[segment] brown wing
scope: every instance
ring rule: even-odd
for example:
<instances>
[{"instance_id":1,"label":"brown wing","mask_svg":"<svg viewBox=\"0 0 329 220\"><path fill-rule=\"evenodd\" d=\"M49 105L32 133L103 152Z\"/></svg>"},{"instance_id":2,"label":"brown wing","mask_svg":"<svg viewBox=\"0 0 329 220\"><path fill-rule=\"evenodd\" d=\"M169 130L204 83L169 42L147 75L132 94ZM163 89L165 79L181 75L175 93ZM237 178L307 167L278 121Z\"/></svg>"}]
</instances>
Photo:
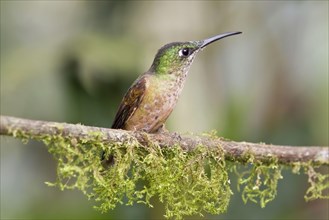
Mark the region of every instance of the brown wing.
<instances>
[{"instance_id":1,"label":"brown wing","mask_svg":"<svg viewBox=\"0 0 329 220\"><path fill-rule=\"evenodd\" d=\"M136 81L129 89L125 95L121 103L118 111L116 115L113 123L112 126L113 129L124 129L125 125L125 124L134 113L140 104L144 96L146 88L147 79L148 75L146 74L144 75L138 79Z\"/></svg>"}]
</instances>

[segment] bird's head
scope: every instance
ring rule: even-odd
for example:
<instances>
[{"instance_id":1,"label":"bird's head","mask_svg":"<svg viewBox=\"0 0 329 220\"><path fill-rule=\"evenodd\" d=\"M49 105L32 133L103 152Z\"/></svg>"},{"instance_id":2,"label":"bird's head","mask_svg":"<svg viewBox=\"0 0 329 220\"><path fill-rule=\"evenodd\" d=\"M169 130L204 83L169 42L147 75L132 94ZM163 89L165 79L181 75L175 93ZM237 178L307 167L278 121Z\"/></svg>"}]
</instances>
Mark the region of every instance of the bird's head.
<instances>
[{"instance_id":1,"label":"bird's head","mask_svg":"<svg viewBox=\"0 0 329 220\"><path fill-rule=\"evenodd\" d=\"M156 55L150 70L155 74L161 75L182 74L187 74L189 68L198 52L211 43L223 38L242 33L240 32L230 32L222 34L203 40L197 41L179 42L175 42L167 44L161 48L159 50Z\"/></svg>"}]
</instances>

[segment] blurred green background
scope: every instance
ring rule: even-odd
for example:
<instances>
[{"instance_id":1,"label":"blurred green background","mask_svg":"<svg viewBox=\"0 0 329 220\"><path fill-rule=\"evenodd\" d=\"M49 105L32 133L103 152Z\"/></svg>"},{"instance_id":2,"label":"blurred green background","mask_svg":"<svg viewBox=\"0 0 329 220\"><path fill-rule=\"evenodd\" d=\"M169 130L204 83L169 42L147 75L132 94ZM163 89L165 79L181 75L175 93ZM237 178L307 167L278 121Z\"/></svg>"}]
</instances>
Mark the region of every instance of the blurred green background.
<instances>
[{"instance_id":1,"label":"blurred green background","mask_svg":"<svg viewBox=\"0 0 329 220\"><path fill-rule=\"evenodd\" d=\"M208 47L198 55L191 68L187 82L177 106L167 123L168 130L184 133L189 132L199 133L216 129L219 135L233 140L292 145L328 145L328 1L163 1L159 2L143 1L1 1L1 114L36 119L109 127L122 97L127 89L138 76L149 68L158 49L165 44L174 41L200 40L226 31L242 31L244 34L224 39ZM157 203L152 210L141 205L132 206L118 206L112 213L100 214L93 209L94 201L89 201L79 191L64 191L46 186L43 182L56 180L55 162L42 144L32 141L25 145L9 137L1 137L1 219L81 219L85 218L102 219L163 219L163 205ZM328 201L320 200L306 203L303 198L308 185L305 175L293 175L287 169L279 185L277 198L264 209L252 203L244 205L233 181L234 195L227 213L220 216L206 216L211 219L328 219Z\"/></svg>"}]
</instances>

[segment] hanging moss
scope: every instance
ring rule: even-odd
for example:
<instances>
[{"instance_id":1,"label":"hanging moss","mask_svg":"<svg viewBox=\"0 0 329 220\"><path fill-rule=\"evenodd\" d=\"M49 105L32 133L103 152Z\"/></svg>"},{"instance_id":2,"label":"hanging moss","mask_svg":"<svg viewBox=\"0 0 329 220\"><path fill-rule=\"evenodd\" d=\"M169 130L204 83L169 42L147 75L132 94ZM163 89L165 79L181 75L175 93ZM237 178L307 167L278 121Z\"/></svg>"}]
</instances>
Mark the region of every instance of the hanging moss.
<instances>
[{"instance_id":1,"label":"hanging moss","mask_svg":"<svg viewBox=\"0 0 329 220\"><path fill-rule=\"evenodd\" d=\"M235 167L235 172L238 176L238 190L242 192L242 198L245 204L249 201L256 203L259 203L262 208L264 208L268 202L272 201L275 197L277 193L277 188L278 180L283 178L281 174L282 166L278 165L277 161L274 157L271 163L269 159L265 165L259 161L255 161L250 157L249 167L243 171L236 172L238 171Z\"/></svg>"},{"instance_id":2,"label":"hanging moss","mask_svg":"<svg viewBox=\"0 0 329 220\"><path fill-rule=\"evenodd\" d=\"M311 163L294 163L292 171L293 173L300 174L300 170L302 170L308 177L308 181L310 185L310 186L307 190L304 197L306 201L309 201L317 199L329 199L329 168L327 167L321 167L318 165L311 165Z\"/></svg>"},{"instance_id":3,"label":"hanging moss","mask_svg":"<svg viewBox=\"0 0 329 220\"><path fill-rule=\"evenodd\" d=\"M100 135L94 134L93 140L79 140L60 137L53 138L41 137L58 162L56 183L46 183L52 186L58 186L62 189L79 189L89 198L93 198L99 205L94 207L102 212L106 212L116 207L117 204L123 204L124 198L128 198L126 204L143 203L151 207L151 198L156 197L165 204L166 210L165 217L170 218L174 217L178 219L188 215L203 215L203 213L219 214L226 211L232 193L230 187L223 152L221 148L209 150L201 145L191 152L183 151L179 146L175 146L161 149L158 145L150 143L147 147L141 145L132 138L130 142L122 143L100 144ZM100 156L102 151L105 151L105 157L114 156L114 164L106 169L101 165Z\"/></svg>"},{"instance_id":4,"label":"hanging moss","mask_svg":"<svg viewBox=\"0 0 329 220\"><path fill-rule=\"evenodd\" d=\"M152 208L151 199L155 197L165 204L165 217L181 219L185 216L196 215L202 216L207 213L214 214L219 214L226 211L232 194L228 172L235 172L238 176L238 187L242 192L242 198L245 203L251 201L259 204L262 208L276 197L278 180L282 179L281 172L283 165L279 165L277 158L270 156L266 164L256 160L251 153L244 155L246 163L243 170L237 168L237 164L232 162L228 163L224 160L225 156L223 150L220 146L216 148L209 148L200 145L191 151L184 151L179 145L162 148L156 143L148 143L147 147L142 145L132 136L128 142L103 143L102 133L92 132L88 138L80 139L72 138L68 135L30 135L25 131L12 131L15 137L22 139L25 143L30 139L43 141L57 162L57 180L52 183L46 182L50 186L56 186L62 189L79 189L90 199L95 200L97 204L96 209L102 212L107 212L115 208L117 204L131 205L135 203L142 203ZM323 174L307 163L300 164L295 163L291 165L293 172L299 173L301 167L309 177L310 186L305 195L306 200L329 197L325 193L329 188L329 173ZM106 168L101 163L101 153L105 151L105 158L114 157L114 164ZM215 133L211 132L208 136L215 139ZM61 133L59 127L55 128Z\"/></svg>"}]
</instances>

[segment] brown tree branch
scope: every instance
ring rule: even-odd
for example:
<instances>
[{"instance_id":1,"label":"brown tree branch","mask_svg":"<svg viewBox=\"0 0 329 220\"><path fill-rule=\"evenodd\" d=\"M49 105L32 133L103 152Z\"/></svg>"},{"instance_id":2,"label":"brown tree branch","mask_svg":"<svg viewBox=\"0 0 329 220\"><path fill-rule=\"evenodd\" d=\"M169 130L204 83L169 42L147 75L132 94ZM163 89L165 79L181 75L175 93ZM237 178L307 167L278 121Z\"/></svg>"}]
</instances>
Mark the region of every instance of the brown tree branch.
<instances>
[{"instance_id":1,"label":"brown tree branch","mask_svg":"<svg viewBox=\"0 0 329 220\"><path fill-rule=\"evenodd\" d=\"M274 157L277 158L280 164L307 163L325 165L329 165L329 150L328 146L323 147L315 146L306 146L302 147L290 146L269 145L261 143L255 143L228 141L223 139L203 136L185 135L181 136L172 133L152 134L146 134L142 132L136 132L96 127L86 126L78 124L72 124L31 120L6 116L0 116L0 135L15 136L18 131L27 135L32 139L36 139L43 135L56 135L60 134L63 136L79 140L79 139L94 138L93 133L97 132L102 134L102 142L106 143L115 142L124 142L129 140L133 137L142 144L147 144L153 142L158 143L161 147L165 147L179 145L186 150L191 150L200 145L206 146L210 148L216 147L220 145L224 150L227 159L242 162L246 162L251 157L265 163Z\"/></svg>"}]
</instances>

